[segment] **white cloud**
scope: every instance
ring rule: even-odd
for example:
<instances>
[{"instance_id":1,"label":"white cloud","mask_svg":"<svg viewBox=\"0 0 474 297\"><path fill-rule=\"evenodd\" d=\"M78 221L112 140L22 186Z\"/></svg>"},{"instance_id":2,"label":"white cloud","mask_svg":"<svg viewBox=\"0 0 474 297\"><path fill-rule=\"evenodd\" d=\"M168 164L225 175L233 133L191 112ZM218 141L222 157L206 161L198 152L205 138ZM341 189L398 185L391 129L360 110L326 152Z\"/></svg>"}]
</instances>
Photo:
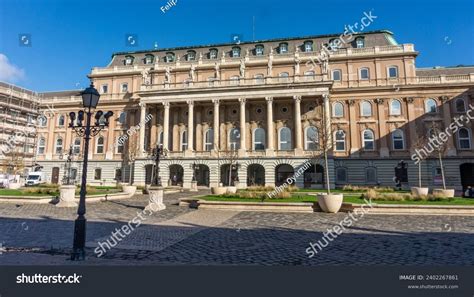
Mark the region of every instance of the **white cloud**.
<instances>
[{"instance_id":1,"label":"white cloud","mask_svg":"<svg viewBox=\"0 0 474 297\"><path fill-rule=\"evenodd\" d=\"M0 53L0 81L4 81L6 82L13 83L18 81L24 79L25 75L24 70L10 63L6 55Z\"/></svg>"}]
</instances>

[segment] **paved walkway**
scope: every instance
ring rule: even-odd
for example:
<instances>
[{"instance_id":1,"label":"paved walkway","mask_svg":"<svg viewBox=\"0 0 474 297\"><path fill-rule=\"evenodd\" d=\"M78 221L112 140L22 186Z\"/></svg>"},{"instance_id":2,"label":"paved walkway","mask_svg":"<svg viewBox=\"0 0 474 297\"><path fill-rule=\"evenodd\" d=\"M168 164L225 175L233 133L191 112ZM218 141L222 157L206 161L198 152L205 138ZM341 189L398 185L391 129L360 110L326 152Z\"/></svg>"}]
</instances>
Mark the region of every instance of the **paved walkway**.
<instances>
[{"instance_id":1,"label":"paved walkway","mask_svg":"<svg viewBox=\"0 0 474 297\"><path fill-rule=\"evenodd\" d=\"M197 194L186 192L165 195L167 209L153 214L116 246L109 250L100 258L94 257L94 249L98 243L107 240L116 228L120 228L142 211L147 203L147 197L142 195L125 200L89 204L87 211L87 260L79 265L95 264L102 265L192 264L209 265L235 264L244 265L337 265L341 264L358 265L374 264L397 265L474 265L474 217L461 217L402 215L365 215L313 257L309 258L306 252L310 242L314 243L322 239L323 233L345 219L348 214L238 212L211 210L197 210L176 206L178 199ZM74 209L62 209L49 205L32 205L0 204L0 244L4 245L0 257L0 265L33 264L43 265L74 264L68 260L72 240L73 222L76 216Z\"/></svg>"}]
</instances>

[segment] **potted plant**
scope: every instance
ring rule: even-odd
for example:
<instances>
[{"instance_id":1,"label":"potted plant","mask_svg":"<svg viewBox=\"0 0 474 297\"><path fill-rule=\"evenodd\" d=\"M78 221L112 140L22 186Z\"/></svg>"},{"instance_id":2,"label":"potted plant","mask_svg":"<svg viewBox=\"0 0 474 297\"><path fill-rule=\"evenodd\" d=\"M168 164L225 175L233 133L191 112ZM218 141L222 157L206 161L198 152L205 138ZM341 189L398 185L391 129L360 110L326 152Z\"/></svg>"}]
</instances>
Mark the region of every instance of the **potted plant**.
<instances>
[{"instance_id":1,"label":"potted plant","mask_svg":"<svg viewBox=\"0 0 474 297\"><path fill-rule=\"evenodd\" d=\"M317 121L317 126L319 126L317 139L313 140L318 143L323 155L325 165L324 168L325 169L326 193L321 193L317 194L319 207L325 212L332 213L337 213L341 208L343 200L343 194L333 194L331 193L328 158L328 154L332 149L333 145L332 136L333 133L331 125L330 116L331 115L330 110L329 95L323 95L323 105L317 109L320 111L321 117L320 115L321 120Z\"/></svg>"}]
</instances>

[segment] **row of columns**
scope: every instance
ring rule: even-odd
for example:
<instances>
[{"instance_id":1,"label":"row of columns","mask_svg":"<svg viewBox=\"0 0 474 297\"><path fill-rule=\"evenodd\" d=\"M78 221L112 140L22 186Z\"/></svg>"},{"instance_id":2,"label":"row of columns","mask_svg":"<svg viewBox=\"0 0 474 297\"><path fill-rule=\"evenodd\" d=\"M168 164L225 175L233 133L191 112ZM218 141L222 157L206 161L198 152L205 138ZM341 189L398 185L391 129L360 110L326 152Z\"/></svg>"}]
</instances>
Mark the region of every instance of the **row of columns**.
<instances>
[{"instance_id":1,"label":"row of columns","mask_svg":"<svg viewBox=\"0 0 474 297\"><path fill-rule=\"evenodd\" d=\"M295 141L295 149L299 150L303 150L303 139L301 117L301 96L294 96L294 109ZM274 142L273 100L273 97L266 97L267 109L267 151L275 151ZM213 146L214 150L219 151L220 100L214 98L212 102L214 106L213 111ZM240 110L240 149L243 153L247 150L246 143L246 98L239 98ZM188 100L188 114L187 137L188 151L194 151L194 100ZM163 102L164 109L163 124L163 147L169 149L169 135L170 113L170 106L169 102ZM141 104L140 123L142 123L142 129L140 129L139 142L141 155L144 156L145 132L144 126L147 109L145 104ZM325 109L329 109L329 100L324 101ZM328 96L324 96L326 99Z\"/></svg>"}]
</instances>

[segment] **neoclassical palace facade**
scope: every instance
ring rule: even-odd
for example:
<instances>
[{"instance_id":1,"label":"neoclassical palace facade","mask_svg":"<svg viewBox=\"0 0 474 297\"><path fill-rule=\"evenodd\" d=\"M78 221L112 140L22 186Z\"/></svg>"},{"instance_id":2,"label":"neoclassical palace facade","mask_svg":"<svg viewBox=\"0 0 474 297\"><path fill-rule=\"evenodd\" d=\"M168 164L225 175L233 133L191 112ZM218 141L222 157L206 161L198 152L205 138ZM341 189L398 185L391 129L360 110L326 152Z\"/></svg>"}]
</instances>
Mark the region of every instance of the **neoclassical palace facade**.
<instances>
[{"instance_id":1,"label":"neoclassical palace facade","mask_svg":"<svg viewBox=\"0 0 474 297\"><path fill-rule=\"evenodd\" d=\"M320 143L327 130L332 144L328 165L331 185L395 185L395 175L406 185L416 184L418 168L411 159L419 139L434 125L442 128L450 125L454 116L466 113L473 102L474 67L452 67L416 68L415 63L418 53L413 44L398 44L390 31L375 31L354 35L350 42L342 42L338 34L247 42L115 53L107 66L93 69L89 76L101 95L98 109L115 112L110 126L92 139L88 177L90 183L110 184L118 180L142 185L151 180L151 150L159 144L167 151L160 164L160 174L164 183L189 187L194 177L200 187L239 182L239 188L251 185L279 185L308 163L312 164L295 180L298 187L322 187L326 178ZM77 175L81 168L82 140L74 135L68 127L68 113L80 109L81 101L79 91L42 93L42 105L55 110L54 115L41 120L37 132L36 162L42 165L52 182L58 182L63 171L64 153L72 144ZM474 183L472 128L470 123L447 140L447 148L443 153L448 186L458 189ZM440 165L437 159L431 157L422 162L423 183L430 186L440 183Z\"/></svg>"}]
</instances>

